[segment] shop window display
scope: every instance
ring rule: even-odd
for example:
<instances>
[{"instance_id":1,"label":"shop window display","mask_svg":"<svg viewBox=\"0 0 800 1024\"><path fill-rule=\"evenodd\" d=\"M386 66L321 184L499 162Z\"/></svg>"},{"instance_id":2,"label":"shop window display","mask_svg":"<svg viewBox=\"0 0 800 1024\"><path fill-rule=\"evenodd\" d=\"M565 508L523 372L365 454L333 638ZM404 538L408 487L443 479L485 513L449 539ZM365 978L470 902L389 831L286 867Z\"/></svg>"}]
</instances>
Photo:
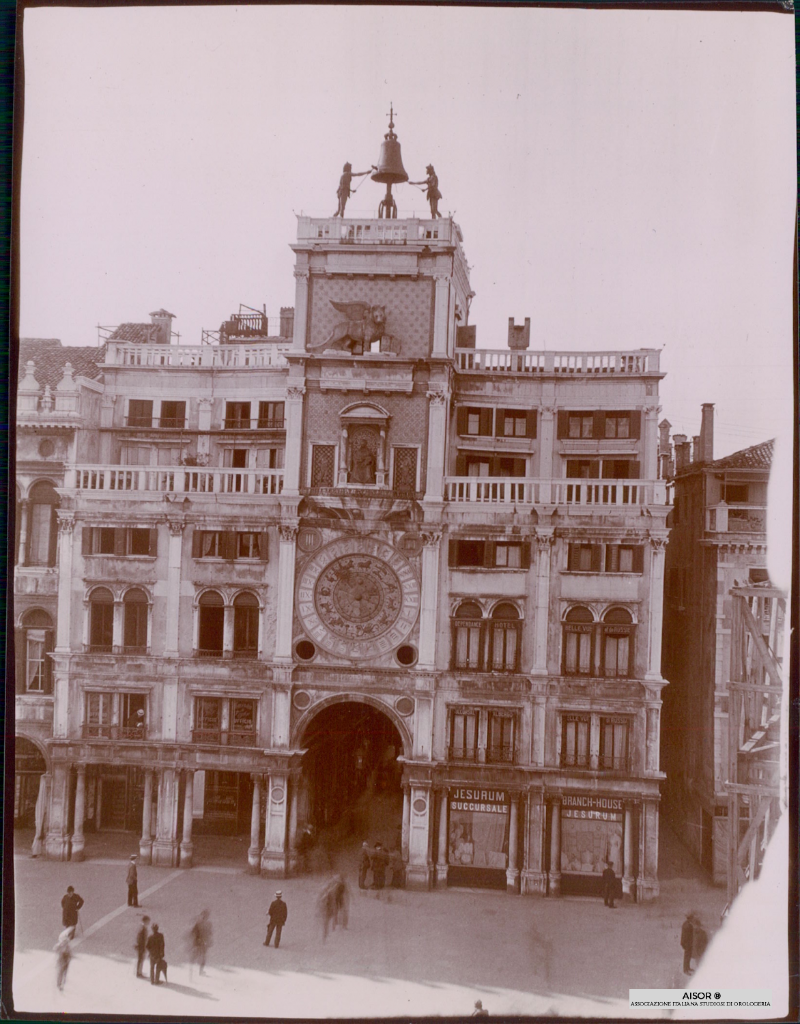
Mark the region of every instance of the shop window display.
<instances>
[{"instance_id":1,"label":"shop window display","mask_svg":"<svg viewBox=\"0 0 800 1024\"><path fill-rule=\"evenodd\" d=\"M506 870L508 857L507 826L509 817L507 795L504 791L458 789L450 791L450 806L448 860L453 866Z\"/></svg>"}]
</instances>

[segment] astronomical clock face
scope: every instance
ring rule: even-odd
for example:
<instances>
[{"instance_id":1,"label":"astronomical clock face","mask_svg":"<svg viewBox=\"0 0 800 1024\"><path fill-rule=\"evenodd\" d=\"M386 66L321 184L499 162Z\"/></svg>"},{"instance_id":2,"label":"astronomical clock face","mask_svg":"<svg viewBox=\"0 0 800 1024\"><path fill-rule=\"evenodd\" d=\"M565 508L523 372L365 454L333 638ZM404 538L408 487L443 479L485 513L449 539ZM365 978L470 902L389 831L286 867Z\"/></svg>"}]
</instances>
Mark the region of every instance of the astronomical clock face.
<instances>
[{"instance_id":1,"label":"astronomical clock face","mask_svg":"<svg viewBox=\"0 0 800 1024\"><path fill-rule=\"evenodd\" d=\"M297 610L305 630L312 639L331 654L353 659L376 657L391 651L406 639L417 619L420 606L419 583L407 560L390 545L371 539L349 538L336 541L321 549L302 568L297 591Z\"/></svg>"}]
</instances>

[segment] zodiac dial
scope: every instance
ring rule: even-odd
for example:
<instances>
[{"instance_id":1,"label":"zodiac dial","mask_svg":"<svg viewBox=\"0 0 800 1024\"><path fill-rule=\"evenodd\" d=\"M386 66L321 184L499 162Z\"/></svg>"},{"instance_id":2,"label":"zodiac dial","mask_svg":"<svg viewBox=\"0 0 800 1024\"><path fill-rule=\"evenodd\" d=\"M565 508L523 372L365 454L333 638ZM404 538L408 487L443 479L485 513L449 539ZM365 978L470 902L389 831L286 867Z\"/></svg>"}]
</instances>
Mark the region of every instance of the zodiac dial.
<instances>
[{"instance_id":1,"label":"zodiac dial","mask_svg":"<svg viewBox=\"0 0 800 1024\"><path fill-rule=\"evenodd\" d=\"M408 561L390 545L373 539L348 538L331 543L309 559L300 574L297 598L298 614L308 635L328 652L352 659L375 657L391 651L408 636L417 619L420 603L419 583Z\"/></svg>"}]
</instances>

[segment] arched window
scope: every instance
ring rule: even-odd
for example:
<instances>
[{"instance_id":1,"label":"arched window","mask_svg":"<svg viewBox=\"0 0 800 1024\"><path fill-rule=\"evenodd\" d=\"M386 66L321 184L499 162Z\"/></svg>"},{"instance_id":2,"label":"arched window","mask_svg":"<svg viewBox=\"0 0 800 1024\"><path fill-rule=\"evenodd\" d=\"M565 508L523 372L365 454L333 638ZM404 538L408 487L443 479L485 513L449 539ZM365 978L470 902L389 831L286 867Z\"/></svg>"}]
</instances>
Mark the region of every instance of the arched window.
<instances>
[{"instance_id":1,"label":"arched window","mask_svg":"<svg viewBox=\"0 0 800 1024\"><path fill-rule=\"evenodd\" d=\"M602 627L603 646L602 661L602 674L606 677L630 677L632 673L634 645L633 641L634 627L630 613L623 608L612 608L604 615Z\"/></svg>"},{"instance_id":2,"label":"arched window","mask_svg":"<svg viewBox=\"0 0 800 1024\"><path fill-rule=\"evenodd\" d=\"M57 530L56 521L56 509L60 503L60 499L50 481L41 481L31 489L30 498L29 520L26 565L54 566L56 557Z\"/></svg>"},{"instance_id":3,"label":"arched window","mask_svg":"<svg viewBox=\"0 0 800 1024\"><path fill-rule=\"evenodd\" d=\"M20 641L17 653L17 692L41 693L48 694L52 692L52 662L49 656L53 649L53 624L50 615L40 609L31 609L24 614L21 624Z\"/></svg>"},{"instance_id":4,"label":"arched window","mask_svg":"<svg viewBox=\"0 0 800 1024\"><path fill-rule=\"evenodd\" d=\"M203 656L214 657L221 657L223 650L224 618L224 603L222 598L217 592L207 591L200 596L198 612L199 617L198 628L198 653Z\"/></svg>"},{"instance_id":5,"label":"arched window","mask_svg":"<svg viewBox=\"0 0 800 1024\"><path fill-rule=\"evenodd\" d=\"M462 602L457 610L453 622L453 668L480 671L483 666L483 657L484 639L483 634L484 624L481 607L474 602Z\"/></svg>"},{"instance_id":6,"label":"arched window","mask_svg":"<svg viewBox=\"0 0 800 1024\"><path fill-rule=\"evenodd\" d=\"M113 640L113 619L114 609L113 596L110 591L105 588L96 588L91 594L89 600L89 651L100 653L111 653Z\"/></svg>"},{"instance_id":7,"label":"arched window","mask_svg":"<svg viewBox=\"0 0 800 1024\"><path fill-rule=\"evenodd\" d=\"M147 648L148 618L148 599L146 593L138 588L126 592L123 601L124 613L123 645L126 652L145 652Z\"/></svg>"},{"instance_id":8,"label":"arched window","mask_svg":"<svg viewBox=\"0 0 800 1024\"><path fill-rule=\"evenodd\" d=\"M520 623L519 614L515 606L508 602L499 603L492 613L490 630L491 644L491 671L517 671L519 660L520 636Z\"/></svg>"},{"instance_id":9,"label":"arched window","mask_svg":"<svg viewBox=\"0 0 800 1024\"><path fill-rule=\"evenodd\" d=\"M594 620L591 611L587 608L579 606L571 609L565 617L563 628L563 671L565 675L590 675L592 671L593 638Z\"/></svg>"},{"instance_id":10,"label":"arched window","mask_svg":"<svg viewBox=\"0 0 800 1024\"><path fill-rule=\"evenodd\" d=\"M259 604L257 599L253 594L245 592L236 596L234 600L234 654L238 657L256 657L258 649L259 613Z\"/></svg>"}]
</instances>

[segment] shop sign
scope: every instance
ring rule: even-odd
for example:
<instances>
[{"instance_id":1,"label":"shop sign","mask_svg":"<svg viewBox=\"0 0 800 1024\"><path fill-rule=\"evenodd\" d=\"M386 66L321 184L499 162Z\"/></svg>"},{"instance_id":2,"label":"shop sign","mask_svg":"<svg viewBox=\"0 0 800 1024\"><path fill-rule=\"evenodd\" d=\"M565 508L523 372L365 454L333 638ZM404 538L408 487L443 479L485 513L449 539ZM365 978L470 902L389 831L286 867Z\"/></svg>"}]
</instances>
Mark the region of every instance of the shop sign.
<instances>
[{"instance_id":1,"label":"shop sign","mask_svg":"<svg viewBox=\"0 0 800 1024\"><path fill-rule=\"evenodd\" d=\"M562 797L562 817L610 821L623 821L624 805L621 798L576 795L570 794Z\"/></svg>"},{"instance_id":2,"label":"shop sign","mask_svg":"<svg viewBox=\"0 0 800 1024\"><path fill-rule=\"evenodd\" d=\"M508 814L508 800L506 791L491 789L475 789L460 787L450 790L450 809L458 811L471 811L489 813Z\"/></svg>"}]
</instances>

